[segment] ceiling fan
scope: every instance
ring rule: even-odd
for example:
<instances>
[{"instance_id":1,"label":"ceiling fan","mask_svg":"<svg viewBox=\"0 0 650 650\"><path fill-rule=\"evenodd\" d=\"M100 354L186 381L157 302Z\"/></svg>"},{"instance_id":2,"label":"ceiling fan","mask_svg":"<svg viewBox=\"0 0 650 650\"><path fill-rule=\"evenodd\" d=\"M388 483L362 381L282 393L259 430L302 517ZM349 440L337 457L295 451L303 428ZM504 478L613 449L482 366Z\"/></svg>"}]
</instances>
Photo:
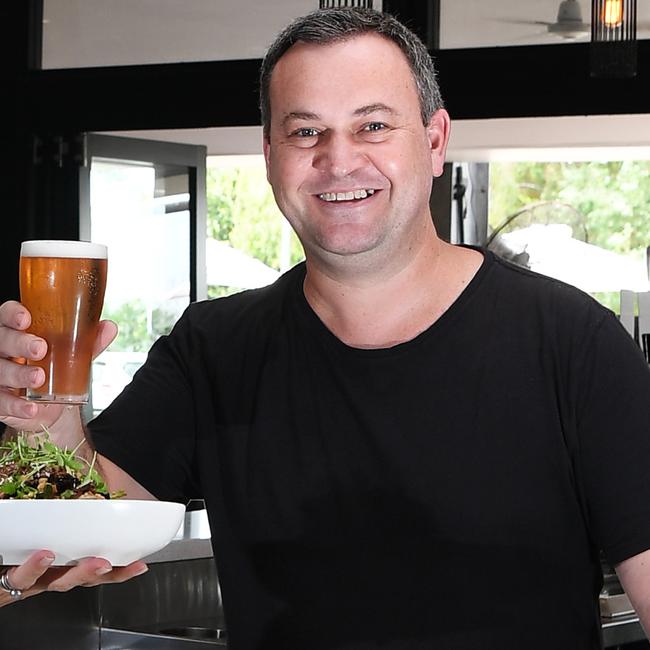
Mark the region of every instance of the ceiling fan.
<instances>
[{"instance_id":1,"label":"ceiling fan","mask_svg":"<svg viewBox=\"0 0 650 650\"><path fill-rule=\"evenodd\" d=\"M522 25L541 25L545 26L548 33L565 39L578 39L587 37L590 33L591 27L590 23L583 20L581 7L578 0L562 0L559 6L556 19L554 22L535 20L523 20L503 19L503 22Z\"/></svg>"},{"instance_id":2,"label":"ceiling fan","mask_svg":"<svg viewBox=\"0 0 650 650\"><path fill-rule=\"evenodd\" d=\"M584 22L582 18L582 12L578 0L562 0L559 6L556 21L553 23L546 23L548 32L559 36L563 38L571 39L580 38L590 33L591 27L590 22Z\"/></svg>"},{"instance_id":3,"label":"ceiling fan","mask_svg":"<svg viewBox=\"0 0 650 650\"><path fill-rule=\"evenodd\" d=\"M590 16L588 21L583 21L582 9L579 0L562 0L559 5L555 22L536 20L501 19L500 22L522 25L540 25L546 27L545 33L557 37L569 40L585 40L591 37L591 27ZM611 0L611 3L606 1L607 16L622 16L622 0ZM650 30L650 24L637 22L637 31ZM537 34L542 37L546 34Z\"/></svg>"}]
</instances>

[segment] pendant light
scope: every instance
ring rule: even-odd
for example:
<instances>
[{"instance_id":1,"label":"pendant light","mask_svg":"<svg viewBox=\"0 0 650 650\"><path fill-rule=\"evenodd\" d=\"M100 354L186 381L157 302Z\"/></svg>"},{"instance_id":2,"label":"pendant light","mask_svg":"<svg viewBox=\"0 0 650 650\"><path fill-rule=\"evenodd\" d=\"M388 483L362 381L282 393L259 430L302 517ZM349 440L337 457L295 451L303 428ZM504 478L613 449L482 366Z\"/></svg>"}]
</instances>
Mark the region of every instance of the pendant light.
<instances>
[{"instance_id":1,"label":"pendant light","mask_svg":"<svg viewBox=\"0 0 650 650\"><path fill-rule=\"evenodd\" d=\"M595 77L624 78L635 77L637 69L637 0L592 0L591 51L591 74Z\"/></svg>"},{"instance_id":2,"label":"pendant light","mask_svg":"<svg viewBox=\"0 0 650 650\"><path fill-rule=\"evenodd\" d=\"M373 9L373 0L319 0L319 8L321 9L335 7L359 7Z\"/></svg>"}]
</instances>

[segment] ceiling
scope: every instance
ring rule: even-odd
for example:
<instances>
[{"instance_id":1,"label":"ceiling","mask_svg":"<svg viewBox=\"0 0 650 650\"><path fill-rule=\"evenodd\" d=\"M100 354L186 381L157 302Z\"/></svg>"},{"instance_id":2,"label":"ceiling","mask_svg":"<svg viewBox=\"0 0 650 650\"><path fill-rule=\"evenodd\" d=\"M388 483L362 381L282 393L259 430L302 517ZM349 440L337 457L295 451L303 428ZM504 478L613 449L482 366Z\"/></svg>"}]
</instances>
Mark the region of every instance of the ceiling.
<instances>
[{"instance_id":1,"label":"ceiling","mask_svg":"<svg viewBox=\"0 0 650 650\"><path fill-rule=\"evenodd\" d=\"M277 31L291 19L317 7L318 0L275 0L271 2L250 0L110 0L44 0L44 68L116 65L220 59L260 58ZM616 152L616 156L650 157L650 120L645 116L595 116L591 117L490 120L489 125L476 121L455 122L452 129L451 154L456 159L493 159L500 156L520 157L607 156ZM556 21L560 0L441 0L441 46L445 48L481 47L568 42L549 32L544 22ZM187 129L168 131L128 131L118 135L207 145L209 154L261 153L261 133L258 127ZM638 21L650 28L650 0L639 0ZM579 0L584 21L590 20L590 0ZM650 38L650 31L642 30L640 37ZM374 5L381 8L381 0Z\"/></svg>"},{"instance_id":2,"label":"ceiling","mask_svg":"<svg viewBox=\"0 0 650 650\"><path fill-rule=\"evenodd\" d=\"M567 40L560 34L550 32L546 23L556 22L561 0L441 0L441 18L440 45L444 48L490 47L499 46L532 44L536 45L589 40L590 35L587 31L577 39ZM650 38L650 1L640 0L637 5L638 38ZM583 21L589 24L591 17L591 0L578 0Z\"/></svg>"},{"instance_id":3,"label":"ceiling","mask_svg":"<svg viewBox=\"0 0 650 650\"><path fill-rule=\"evenodd\" d=\"M43 65L44 69L191 61L261 58L277 32L292 19L318 7L318 0L217 0L84 0L44 0ZM556 21L560 0L441 0L440 44L442 48L463 48L568 42L560 36L549 32L546 24ZM639 38L650 38L650 0L639 0L638 5ZM578 0L584 22L590 20L591 0ZM381 8L381 0L376 0L375 6ZM586 31L581 40L589 39Z\"/></svg>"}]
</instances>

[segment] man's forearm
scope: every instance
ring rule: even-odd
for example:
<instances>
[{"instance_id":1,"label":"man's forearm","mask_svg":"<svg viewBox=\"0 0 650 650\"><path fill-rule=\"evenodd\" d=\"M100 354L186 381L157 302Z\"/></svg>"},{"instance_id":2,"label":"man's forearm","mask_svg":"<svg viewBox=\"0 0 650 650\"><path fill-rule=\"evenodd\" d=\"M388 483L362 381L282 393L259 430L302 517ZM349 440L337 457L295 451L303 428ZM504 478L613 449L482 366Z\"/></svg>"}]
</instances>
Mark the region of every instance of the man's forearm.
<instances>
[{"instance_id":1,"label":"man's forearm","mask_svg":"<svg viewBox=\"0 0 650 650\"><path fill-rule=\"evenodd\" d=\"M646 636L650 638L650 549L619 563L616 568L619 579L637 614Z\"/></svg>"}]
</instances>

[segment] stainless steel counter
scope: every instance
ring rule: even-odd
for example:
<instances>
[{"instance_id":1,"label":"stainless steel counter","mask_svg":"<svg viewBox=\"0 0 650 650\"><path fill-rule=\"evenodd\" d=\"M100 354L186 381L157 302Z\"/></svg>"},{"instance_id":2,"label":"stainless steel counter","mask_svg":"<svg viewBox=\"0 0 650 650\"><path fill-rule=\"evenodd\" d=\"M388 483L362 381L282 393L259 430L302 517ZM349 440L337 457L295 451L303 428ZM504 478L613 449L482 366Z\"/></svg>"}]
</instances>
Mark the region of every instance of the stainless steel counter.
<instances>
[{"instance_id":1,"label":"stainless steel counter","mask_svg":"<svg viewBox=\"0 0 650 650\"><path fill-rule=\"evenodd\" d=\"M633 614L610 619L602 619L603 639L605 648L611 648L634 642L646 640L646 637L640 624L638 616Z\"/></svg>"},{"instance_id":2,"label":"stainless steel counter","mask_svg":"<svg viewBox=\"0 0 650 650\"><path fill-rule=\"evenodd\" d=\"M175 637L109 629L103 629L101 635L101 643L100 650L215 650L226 646L226 641L208 641L197 639L186 639Z\"/></svg>"},{"instance_id":3,"label":"stainless steel counter","mask_svg":"<svg viewBox=\"0 0 650 650\"><path fill-rule=\"evenodd\" d=\"M165 547L159 551L142 559L149 564L174 561L208 558L214 557L211 543L209 526L205 509L186 512L183 523L174 539Z\"/></svg>"},{"instance_id":4,"label":"stainless steel counter","mask_svg":"<svg viewBox=\"0 0 650 650\"><path fill-rule=\"evenodd\" d=\"M210 539L175 539L165 547L159 551L148 556L142 559L149 565L164 562L171 562L197 559L212 558L213 554Z\"/></svg>"}]
</instances>

